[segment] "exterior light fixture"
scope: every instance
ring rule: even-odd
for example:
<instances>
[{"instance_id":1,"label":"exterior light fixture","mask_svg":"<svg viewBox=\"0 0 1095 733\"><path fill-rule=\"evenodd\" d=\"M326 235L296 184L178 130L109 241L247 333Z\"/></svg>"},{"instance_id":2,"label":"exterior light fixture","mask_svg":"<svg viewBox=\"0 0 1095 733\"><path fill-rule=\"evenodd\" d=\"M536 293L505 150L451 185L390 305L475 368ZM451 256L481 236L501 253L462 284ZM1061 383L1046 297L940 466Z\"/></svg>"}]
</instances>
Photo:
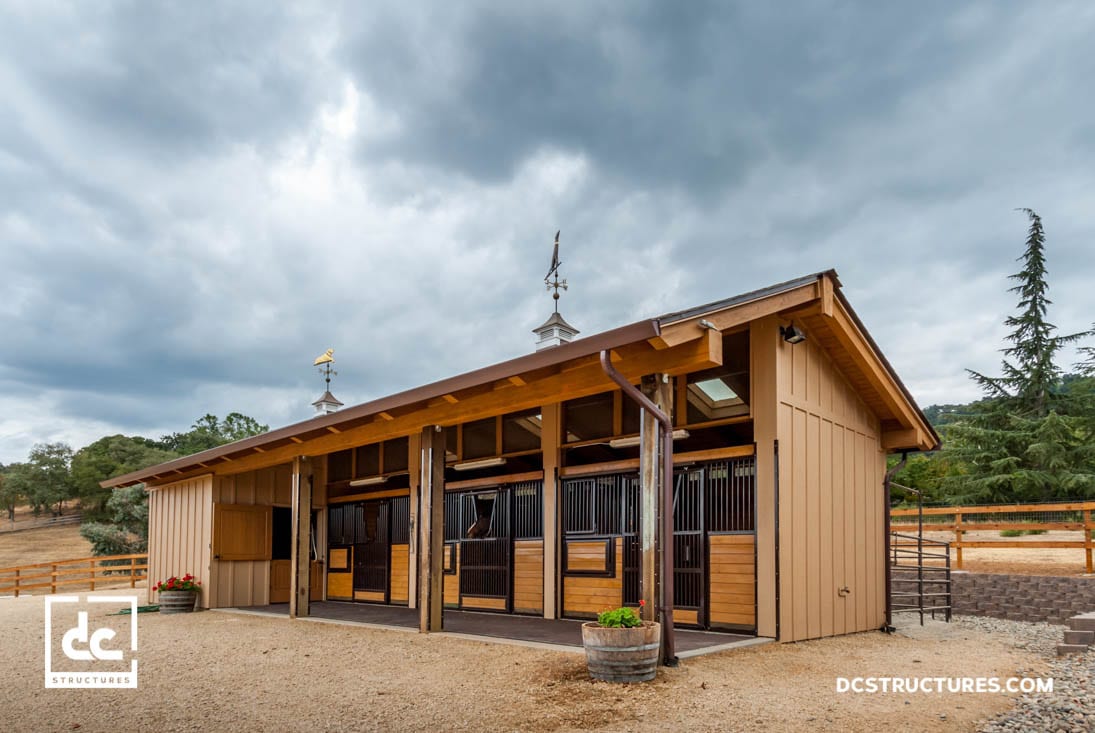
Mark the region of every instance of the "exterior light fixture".
<instances>
[{"instance_id":1,"label":"exterior light fixture","mask_svg":"<svg viewBox=\"0 0 1095 733\"><path fill-rule=\"evenodd\" d=\"M619 448L632 447L637 446L640 442L641 436L631 436L609 440L609 446L614 449ZM690 433L683 429L673 430L672 436L674 440L680 440L690 437Z\"/></svg>"},{"instance_id":2,"label":"exterior light fixture","mask_svg":"<svg viewBox=\"0 0 1095 733\"><path fill-rule=\"evenodd\" d=\"M350 481L349 485L353 487L366 486L381 484L386 482L388 477L386 476L375 476L371 477L359 479Z\"/></svg>"},{"instance_id":3,"label":"exterior light fixture","mask_svg":"<svg viewBox=\"0 0 1095 733\"><path fill-rule=\"evenodd\" d=\"M506 461L505 457L494 457L484 459L455 464L452 469L459 471L476 470L484 468L496 467L505 465Z\"/></svg>"},{"instance_id":4,"label":"exterior light fixture","mask_svg":"<svg viewBox=\"0 0 1095 733\"><path fill-rule=\"evenodd\" d=\"M790 344L796 344L806 340L806 334L800 329L792 324L785 327L783 326L780 327L780 334L785 341Z\"/></svg>"}]
</instances>

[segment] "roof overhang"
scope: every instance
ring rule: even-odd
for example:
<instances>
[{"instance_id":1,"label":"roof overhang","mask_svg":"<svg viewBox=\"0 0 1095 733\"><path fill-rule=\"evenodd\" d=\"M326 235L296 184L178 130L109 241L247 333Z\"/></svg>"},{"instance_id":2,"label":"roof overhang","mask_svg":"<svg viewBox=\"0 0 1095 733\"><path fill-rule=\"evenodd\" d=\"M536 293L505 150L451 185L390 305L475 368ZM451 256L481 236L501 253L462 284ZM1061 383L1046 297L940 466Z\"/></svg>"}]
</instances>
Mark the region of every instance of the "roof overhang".
<instances>
[{"instance_id":1,"label":"roof overhang","mask_svg":"<svg viewBox=\"0 0 1095 733\"><path fill-rule=\"evenodd\" d=\"M772 315L799 320L825 341L826 349L842 369L852 371L868 402L883 421L883 446L888 450L931 450L939 446L939 438L841 293L836 273L830 270L684 311L642 321L318 417L226 445L101 482L105 488L145 483L165 483L201 473L233 473L287 461L298 456L319 455L368 442L409 434L428 424L448 425L496 414L501 404L511 411L548 403L565 394L568 399L613 388L597 362L601 350L612 350L617 369L633 380L654 372L682 374L722 364L722 341L713 335L747 325L752 321Z\"/></svg>"}]
</instances>

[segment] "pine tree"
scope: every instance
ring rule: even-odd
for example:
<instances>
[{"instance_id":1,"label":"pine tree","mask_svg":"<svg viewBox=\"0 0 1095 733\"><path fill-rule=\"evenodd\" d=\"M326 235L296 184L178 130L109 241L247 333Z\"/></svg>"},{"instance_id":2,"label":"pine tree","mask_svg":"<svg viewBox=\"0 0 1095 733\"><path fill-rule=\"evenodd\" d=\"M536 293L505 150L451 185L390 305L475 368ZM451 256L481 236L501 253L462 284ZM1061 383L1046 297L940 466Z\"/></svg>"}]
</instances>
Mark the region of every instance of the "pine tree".
<instances>
[{"instance_id":1,"label":"pine tree","mask_svg":"<svg viewBox=\"0 0 1095 733\"><path fill-rule=\"evenodd\" d=\"M1008 290L1019 295L1017 313L1004 321L1011 328L1004 354L1001 377L990 377L972 370L966 370L987 395L968 416L945 430L945 453L968 468L965 475L948 477L944 482L953 499L960 502L1042 500L1095 496L1095 438L1078 417L1070 416L1061 388L1063 373L1055 360L1061 348L1085 334L1056 335L1056 327L1046 319L1049 305L1044 233L1040 217L1032 210L1023 208L1031 222L1020 271L1009 277L1019 283Z\"/></svg>"}]
</instances>

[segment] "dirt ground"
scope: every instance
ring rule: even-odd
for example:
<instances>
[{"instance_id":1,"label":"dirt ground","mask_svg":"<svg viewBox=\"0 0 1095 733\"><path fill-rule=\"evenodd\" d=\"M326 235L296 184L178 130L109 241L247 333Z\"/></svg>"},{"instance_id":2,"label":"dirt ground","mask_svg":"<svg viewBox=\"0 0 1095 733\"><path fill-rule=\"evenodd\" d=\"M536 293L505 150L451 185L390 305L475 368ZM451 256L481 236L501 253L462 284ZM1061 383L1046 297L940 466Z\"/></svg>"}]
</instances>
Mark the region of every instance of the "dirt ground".
<instances>
[{"instance_id":1,"label":"dirt ground","mask_svg":"<svg viewBox=\"0 0 1095 733\"><path fill-rule=\"evenodd\" d=\"M4 649L3 677L0 686L0 730L160 731L493 730L562 731L587 730L715 730L970 731L977 722L1010 707L1011 699L1001 694L859 694L835 692L837 677L892 676L1009 676L1021 669L1037 672L1039 663L995 635L951 629L945 639L871 633L786 645L771 644L686 660L677 669L661 670L652 683L624 686L590 681L581 655L446 637L212 611L181 615L139 614L138 690L43 690L44 598L0 599L0 648ZM92 630L106 624L124 633L129 617L104 615L115 607L85 602L64 612L88 610ZM55 622L52 635L55 649L69 624Z\"/></svg>"},{"instance_id":2,"label":"dirt ground","mask_svg":"<svg viewBox=\"0 0 1095 733\"><path fill-rule=\"evenodd\" d=\"M37 563L91 557L91 544L79 534L79 525L66 525L68 526L40 528L0 533L0 568L4 568Z\"/></svg>"}]
</instances>

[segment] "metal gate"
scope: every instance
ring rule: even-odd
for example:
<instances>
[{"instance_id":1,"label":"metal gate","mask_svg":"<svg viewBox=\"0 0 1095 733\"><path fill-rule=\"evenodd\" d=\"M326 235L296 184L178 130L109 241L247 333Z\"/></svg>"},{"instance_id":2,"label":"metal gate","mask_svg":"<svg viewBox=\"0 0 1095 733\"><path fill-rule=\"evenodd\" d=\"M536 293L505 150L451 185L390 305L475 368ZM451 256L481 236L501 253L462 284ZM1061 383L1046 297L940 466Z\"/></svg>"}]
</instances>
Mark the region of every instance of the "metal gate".
<instances>
[{"instance_id":1,"label":"metal gate","mask_svg":"<svg viewBox=\"0 0 1095 733\"><path fill-rule=\"evenodd\" d=\"M504 599L507 612L512 610L511 578L512 574L512 540L510 530L510 491L501 489L490 491L465 494L462 498L462 524L467 525L460 541L460 590L461 606L465 596L497 598Z\"/></svg>"},{"instance_id":2,"label":"metal gate","mask_svg":"<svg viewBox=\"0 0 1095 733\"><path fill-rule=\"evenodd\" d=\"M389 599L390 544L389 539L389 502L369 502L353 505L356 541L354 547L353 589L357 598L358 592L370 594L369 600L387 603ZM372 596L380 593L382 597Z\"/></svg>"},{"instance_id":3,"label":"metal gate","mask_svg":"<svg viewBox=\"0 0 1095 733\"><path fill-rule=\"evenodd\" d=\"M698 625L707 627L707 613L708 576L706 565L706 539L704 490L706 473L703 468L682 471L676 474L673 497L674 543L674 608L679 611L695 611Z\"/></svg>"}]
</instances>

